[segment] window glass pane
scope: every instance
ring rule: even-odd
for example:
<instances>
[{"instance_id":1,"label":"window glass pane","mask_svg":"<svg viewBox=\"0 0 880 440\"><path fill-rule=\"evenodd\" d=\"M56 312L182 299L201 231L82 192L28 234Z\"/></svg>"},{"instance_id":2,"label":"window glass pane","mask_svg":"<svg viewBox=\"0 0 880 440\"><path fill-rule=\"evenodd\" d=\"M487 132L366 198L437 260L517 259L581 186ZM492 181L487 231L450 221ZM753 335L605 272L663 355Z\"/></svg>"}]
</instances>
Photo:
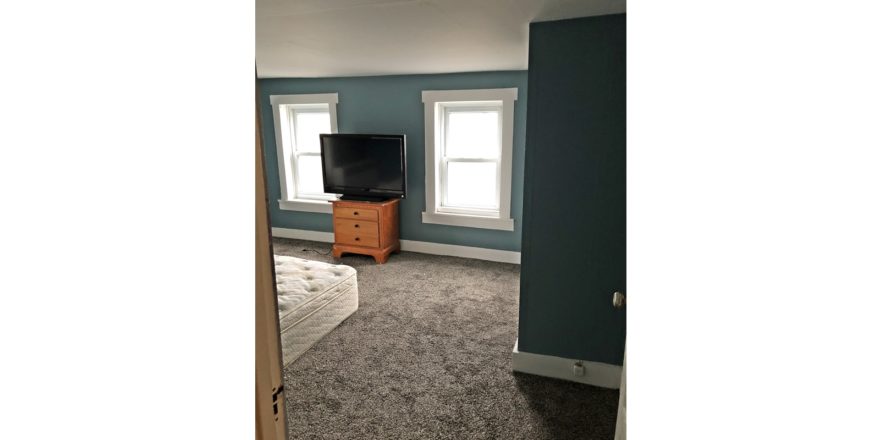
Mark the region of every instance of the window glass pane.
<instances>
[{"instance_id":1,"label":"window glass pane","mask_svg":"<svg viewBox=\"0 0 880 440\"><path fill-rule=\"evenodd\" d=\"M475 111L446 111L447 129L445 136L445 153L447 157L468 158L498 158L500 153L499 124L499 110Z\"/></svg>"},{"instance_id":2,"label":"window glass pane","mask_svg":"<svg viewBox=\"0 0 880 440\"><path fill-rule=\"evenodd\" d=\"M319 135L323 133L331 133L330 116L329 111L295 111L294 115L295 119L295 123L296 151L320 152L320 144Z\"/></svg>"},{"instance_id":3,"label":"window glass pane","mask_svg":"<svg viewBox=\"0 0 880 440\"><path fill-rule=\"evenodd\" d=\"M447 165L446 196L446 206L453 207L464 207L497 209L496 188L496 162L456 162L450 161Z\"/></svg>"},{"instance_id":4,"label":"window glass pane","mask_svg":"<svg viewBox=\"0 0 880 440\"><path fill-rule=\"evenodd\" d=\"M297 189L298 194L324 194L321 161L320 156L306 156L300 155L297 161L297 167L296 171L299 185Z\"/></svg>"}]
</instances>

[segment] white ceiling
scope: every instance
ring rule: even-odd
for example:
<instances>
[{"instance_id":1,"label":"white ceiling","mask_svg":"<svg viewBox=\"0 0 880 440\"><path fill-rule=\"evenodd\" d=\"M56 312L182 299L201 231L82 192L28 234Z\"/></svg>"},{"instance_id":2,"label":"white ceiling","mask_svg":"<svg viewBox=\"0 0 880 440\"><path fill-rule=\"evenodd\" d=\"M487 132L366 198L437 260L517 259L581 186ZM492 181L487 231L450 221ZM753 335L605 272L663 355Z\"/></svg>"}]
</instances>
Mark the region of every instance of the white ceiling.
<instances>
[{"instance_id":1,"label":"white ceiling","mask_svg":"<svg viewBox=\"0 0 880 440\"><path fill-rule=\"evenodd\" d=\"M625 12L627 0L256 0L256 63L259 77L315 77L430 73L526 69L528 54L528 23Z\"/></svg>"}]
</instances>

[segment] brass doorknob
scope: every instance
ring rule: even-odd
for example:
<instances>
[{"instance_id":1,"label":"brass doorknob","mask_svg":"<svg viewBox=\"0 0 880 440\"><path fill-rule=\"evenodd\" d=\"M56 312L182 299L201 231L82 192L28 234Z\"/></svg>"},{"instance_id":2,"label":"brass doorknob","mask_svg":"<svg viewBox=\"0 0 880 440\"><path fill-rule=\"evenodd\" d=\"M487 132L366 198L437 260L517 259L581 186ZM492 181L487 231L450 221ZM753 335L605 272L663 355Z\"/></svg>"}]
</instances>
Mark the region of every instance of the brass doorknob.
<instances>
[{"instance_id":1,"label":"brass doorknob","mask_svg":"<svg viewBox=\"0 0 880 440\"><path fill-rule=\"evenodd\" d=\"M612 299L612 303L615 308L622 308L625 304L625 295L618 291L614 291Z\"/></svg>"}]
</instances>

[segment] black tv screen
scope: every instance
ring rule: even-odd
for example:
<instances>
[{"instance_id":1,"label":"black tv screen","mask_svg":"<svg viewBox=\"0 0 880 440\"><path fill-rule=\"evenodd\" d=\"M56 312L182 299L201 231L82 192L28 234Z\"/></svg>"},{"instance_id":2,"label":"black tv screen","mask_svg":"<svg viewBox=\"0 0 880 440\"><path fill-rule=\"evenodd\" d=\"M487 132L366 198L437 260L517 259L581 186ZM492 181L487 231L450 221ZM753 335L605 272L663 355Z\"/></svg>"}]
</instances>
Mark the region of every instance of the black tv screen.
<instances>
[{"instance_id":1,"label":"black tv screen","mask_svg":"<svg viewBox=\"0 0 880 440\"><path fill-rule=\"evenodd\" d=\"M348 198L381 199L392 197L406 197L406 176L405 135L357 134L320 134L324 192L342 194Z\"/></svg>"}]
</instances>

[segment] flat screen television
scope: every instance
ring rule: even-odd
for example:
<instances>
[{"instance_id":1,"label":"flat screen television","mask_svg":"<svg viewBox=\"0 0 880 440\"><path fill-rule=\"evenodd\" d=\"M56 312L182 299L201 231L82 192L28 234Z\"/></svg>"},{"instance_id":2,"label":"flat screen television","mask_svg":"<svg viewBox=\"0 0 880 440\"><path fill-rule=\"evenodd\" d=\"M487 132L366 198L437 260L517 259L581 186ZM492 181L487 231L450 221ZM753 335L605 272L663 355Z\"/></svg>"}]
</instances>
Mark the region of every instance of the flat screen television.
<instances>
[{"instance_id":1,"label":"flat screen television","mask_svg":"<svg viewBox=\"0 0 880 440\"><path fill-rule=\"evenodd\" d=\"M378 201L390 198L406 198L406 135L366 134L321 134L320 138L324 191L328 193L343 194L342 200L359 200Z\"/></svg>"}]
</instances>

